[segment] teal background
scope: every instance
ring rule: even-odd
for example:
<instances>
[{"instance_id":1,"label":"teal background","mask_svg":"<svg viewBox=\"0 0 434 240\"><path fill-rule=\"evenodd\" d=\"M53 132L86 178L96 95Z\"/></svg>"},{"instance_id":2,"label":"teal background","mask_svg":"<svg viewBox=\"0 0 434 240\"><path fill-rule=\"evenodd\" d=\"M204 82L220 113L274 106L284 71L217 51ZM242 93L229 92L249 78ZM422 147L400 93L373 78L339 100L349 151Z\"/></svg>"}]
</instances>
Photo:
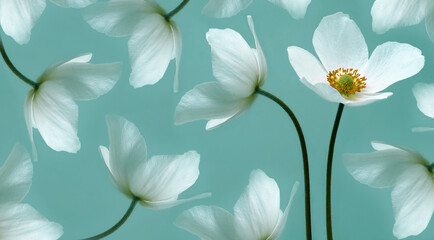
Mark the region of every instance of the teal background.
<instances>
[{"instance_id":1,"label":"teal background","mask_svg":"<svg viewBox=\"0 0 434 240\"><path fill-rule=\"evenodd\" d=\"M373 189L354 180L344 168L341 157L343 153L371 152L370 141L377 140L413 148L419 151L428 159L434 159L434 133L412 133L411 128L421 126L434 126L434 120L425 116L418 110L411 90L416 82L434 82L434 44L428 38L424 24L392 30L381 36L372 31L370 10L374 1L312 0L304 20L295 20L284 10L264 0L256 0L245 10L230 19L211 19L200 13L207 0L192 0L174 19L181 29L183 40L179 93L173 94L172 88L175 65L172 61L163 79L155 85L135 89L129 85L128 80L131 69L127 49L128 38L112 38L95 31L83 20L80 10L60 8L48 1L46 10L33 29L30 42L22 47L3 34L5 47L15 65L28 77L35 80L49 65L85 52L93 52L93 63L123 61L123 75L112 91L96 100L79 103L79 136L83 148L76 154L56 152L48 147L35 130L35 140L40 160L34 163L33 186L23 202L29 203L50 220L62 224L65 232L61 239L75 239L92 236L109 228L120 219L130 204L129 200L116 189L98 152L98 145L109 145L105 118L105 114L118 114L136 124L147 141L149 155L180 154L194 149L201 154L200 175L195 185L182 194L181 199L205 192L212 192L212 198L196 201L165 210L149 210L139 205L125 224L107 239L198 239L193 235L174 226L173 221L184 210L197 205L218 205L230 211L248 183L249 172L259 168L277 181L281 191L281 207L286 206L293 183L298 180L302 183L293 203L286 227L280 239L305 239L303 178L301 153L295 129L287 116L278 105L260 96L250 110L239 118L211 131L205 131L205 120L174 127L174 110L182 95L199 83L216 80L212 74L210 50L204 35L211 28L231 28L237 31L254 47L254 41L247 24L246 15L251 14L255 22L256 30L268 64L268 78L263 88L279 97L291 107L301 122L307 141L311 173L313 237L319 240L325 239L325 174L328 143L337 107L336 103L327 102L300 83L288 60L286 48L294 44L313 53L312 36L322 17L341 11L348 14L355 20L365 37L371 54L376 46L388 40L409 43L421 49L426 58L425 68L417 75L387 88L395 94L388 99L366 106L345 108L336 143L333 182L333 223L335 239L355 240L368 239L381 240L394 239L392 232L394 221L389 189ZM23 107L26 93L31 89L22 82L1 61L0 66L0 110L0 164L2 164L16 142L20 142L30 151L31 147L24 120ZM432 222L419 237L407 238L425 240L434 239L434 227ZM159 0L160 5L169 10L173 9L180 1Z\"/></svg>"}]
</instances>

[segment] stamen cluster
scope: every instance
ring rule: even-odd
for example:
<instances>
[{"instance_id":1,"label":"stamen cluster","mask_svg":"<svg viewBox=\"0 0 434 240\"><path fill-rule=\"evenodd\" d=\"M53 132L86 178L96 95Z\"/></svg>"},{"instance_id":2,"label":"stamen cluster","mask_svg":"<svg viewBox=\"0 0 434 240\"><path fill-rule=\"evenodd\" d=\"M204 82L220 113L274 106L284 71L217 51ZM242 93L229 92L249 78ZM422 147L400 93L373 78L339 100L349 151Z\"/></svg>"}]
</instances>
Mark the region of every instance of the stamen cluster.
<instances>
[{"instance_id":1,"label":"stamen cluster","mask_svg":"<svg viewBox=\"0 0 434 240\"><path fill-rule=\"evenodd\" d=\"M340 68L336 70L330 71L327 76L327 80L333 88L339 91L340 95L347 96L353 95L357 92L360 92L361 89L366 88L366 77L361 77L361 75L357 69L349 68Z\"/></svg>"}]
</instances>

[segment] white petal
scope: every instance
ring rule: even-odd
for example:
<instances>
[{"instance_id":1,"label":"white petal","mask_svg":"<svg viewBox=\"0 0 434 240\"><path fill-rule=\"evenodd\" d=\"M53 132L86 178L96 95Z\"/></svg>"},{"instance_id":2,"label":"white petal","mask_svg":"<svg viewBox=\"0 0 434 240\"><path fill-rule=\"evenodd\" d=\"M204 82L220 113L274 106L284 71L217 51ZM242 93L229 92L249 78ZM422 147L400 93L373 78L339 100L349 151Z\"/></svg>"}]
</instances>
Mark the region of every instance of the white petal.
<instances>
[{"instance_id":1,"label":"white petal","mask_svg":"<svg viewBox=\"0 0 434 240\"><path fill-rule=\"evenodd\" d=\"M413 88L413 93L417 101L417 105L420 111L427 116L434 118L434 84L417 83Z\"/></svg>"},{"instance_id":2,"label":"white petal","mask_svg":"<svg viewBox=\"0 0 434 240\"><path fill-rule=\"evenodd\" d=\"M242 10L248 7L248 5L254 0L209 0L208 4L203 8L202 13L211 17L220 18L232 17L238 13Z\"/></svg>"},{"instance_id":3,"label":"white petal","mask_svg":"<svg viewBox=\"0 0 434 240\"><path fill-rule=\"evenodd\" d=\"M255 53L257 61L259 74L259 84L257 85L261 86L265 83L267 74L267 69L266 60L261 47L255 31L254 24L252 17L248 14L247 18L249 26L250 29L255 41L256 50Z\"/></svg>"},{"instance_id":4,"label":"white petal","mask_svg":"<svg viewBox=\"0 0 434 240\"><path fill-rule=\"evenodd\" d=\"M24 147L19 144L15 144L15 145L11 152L6 161L0 169L0 204L10 202L20 202L25 196L28 192L32 183L33 169L32 163L29 155Z\"/></svg>"},{"instance_id":5,"label":"white petal","mask_svg":"<svg viewBox=\"0 0 434 240\"><path fill-rule=\"evenodd\" d=\"M311 1L309 0L267 0L287 10L291 16L295 19L300 19L304 17L306 13L307 8Z\"/></svg>"},{"instance_id":6,"label":"white petal","mask_svg":"<svg viewBox=\"0 0 434 240\"><path fill-rule=\"evenodd\" d=\"M392 84L399 81L410 77L418 73L424 66L425 59L420 50L408 44L393 42L386 42L386 43L379 45L372 54L365 68L360 73L367 78L366 83L366 87L363 91L371 93L380 92Z\"/></svg>"},{"instance_id":7,"label":"white petal","mask_svg":"<svg viewBox=\"0 0 434 240\"><path fill-rule=\"evenodd\" d=\"M5 240L54 240L59 238L63 234L62 225L49 221L28 204L4 204L0 206L0 239Z\"/></svg>"},{"instance_id":8,"label":"white petal","mask_svg":"<svg viewBox=\"0 0 434 240\"><path fill-rule=\"evenodd\" d=\"M340 68L350 68L359 69L364 66L368 59L368 49L362 33L354 21L347 15L339 12L339 13L324 17L315 31L313 38L313 45L317 54L328 72Z\"/></svg>"},{"instance_id":9,"label":"white petal","mask_svg":"<svg viewBox=\"0 0 434 240\"><path fill-rule=\"evenodd\" d=\"M394 94L390 92L376 93L364 93L358 92L354 95L350 97L352 98L347 98L348 101L345 104L348 106L362 106L381 100L386 99Z\"/></svg>"},{"instance_id":10,"label":"white petal","mask_svg":"<svg viewBox=\"0 0 434 240\"><path fill-rule=\"evenodd\" d=\"M428 34L432 42L433 41L434 43L434 11L432 11L431 14L428 15L425 20L426 28Z\"/></svg>"},{"instance_id":11,"label":"white petal","mask_svg":"<svg viewBox=\"0 0 434 240\"><path fill-rule=\"evenodd\" d=\"M171 25L166 21L162 15L158 14L151 14L144 19L138 26L138 30L134 32L129 41L128 44L129 53L132 67L132 72L130 78L130 84L135 88L141 87L145 85L153 85L161 79L165 73L169 63L173 56L175 44L174 36Z\"/></svg>"},{"instance_id":12,"label":"white petal","mask_svg":"<svg viewBox=\"0 0 434 240\"><path fill-rule=\"evenodd\" d=\"M211 193L207 192L209 193L204 193L196 195L192 197L184 199L177 199L177 197L171 199L159 201L140 201L140 204L145 207L157 210L170 208L173 207L189 202L200 199L211 197Z\"/></svg>"},{"instance_id":13,"label":"white petal","mask_svg":"<svg viewBox=\"0 0 434 240\"><path fill-rule=\"evenodd\" d=\"M380 146L380 149L386 149L370 153L354 154L344 154L343 157L345 166L349 172L357 181L375 188L381 188L390 187L396 184L398 178L402 175L405 170L414 165L417 165L426 161L421 155L413 151L411 152L398 148L385 148Z\"/></svg>"},{"instance_id":14,"label":"white petal","mask_svg":"<svg viewBox=\"0 0 434 240\"><path fill-rule=\"evenodd\" d=\"M382 142L374 141L373 142L372 140L371 145L374 149L378 151L383 150L398 150L403 148L401 147L400 147L393 145Z\"/></svg>"},{"instance_id":15,"label":"white petal","mask_svg":"<svg viewBox=\"0 0 434 240\"><path fill-rule=\"evenodd\" d=\"M260 170L254 170L250 175L249 184L235 205L234 208L235 228L239 239L266 239L273 231L282 213L280 209L280 194L279 189L274 179L268 177L265 173Z\"/></svg>"},{"instance_id":16,"label":"white petal","mask_svg":"<svg viewBox=\"0 0 434 240\"><path fill-rule=\"evenodd\" d=\"M222 30L218 29L210 29L206 35L207 40L211 47L212 64L213 74L226 90L237 96L244 97L250 96L254 91L258 84L259 72L255 50L251 49L241 35L237 32L231 29L226 29Z\"/></svg>"},{"instance_id":17,"label":"white petal","mask_svg":"<svg viewBox=\"0 0 434 240\"><path fill-rule=\"evenodd\" d=\"M392 202L394 209L396 222L395 223L393 232L396 237L400 239L419 234L426 228L434 212L434 182L432 173L430 173L426 167L421 165L416 165L407 170L398 180L396 185L392 193Z\"/></svg>"},{"instance_id":18,"label":"white petal","mask_svg":"<svg viewBox=\"0 0 434 240\"><path fill-rule=\"evenodd\" d=\"M129 180L132 175L136 172L140 165L146 162L147 154L147 149L145 140L135 125L124 118L119 116L107 116L106 119L109 135L110 142L109 153L109 160L105 159L106 153L102 155L106 164L116 183L118 189L126 195L130 197L132 196L131 190L131 185L137 183L131 183Z\"/></svg>"},{"instance_id":19,"label":"white petal","mask_svg":"<svg viewBox=\"0 0 434 240\"><path fill-rule=\"evenodd\" d=\"M174 21L171 21L170 24L172 29L174 42L174 52L172 58L175 57L176 59L176 70L174 80L174 84L173 88L175 93L178 92L179 86L179 74L180 62L182 50L182 38L181 33L178 26L177 25Z\"/></svg>"},{"instance_id":20,"label":"white petal","mask_svg":"<svg viewBox=\"0 0 434 240\"><path fill-rule=\"evenodd\" d=\"M50 81L55 81L62 85L66 89L68 90L73 98L79 100L91 100L105 94L111 90L120 77L122 64L120 63L95 64L75 62L68 62L53 69L51 69L49 73L45 75Z\"/></svg>"},{"instance_id":21,"label":"white petal","mask_svg":"<svg viewBox=\"0 0 434 240\"><path fill-rule=\"evenodd\" d=\"M6 1L2 0L4 1L0 1L0 23L2 28L5 33L13 38L17 43L21 44L25 44L30 40L31 30L43 12L45 8L46 4L45 0L10 0Z\"/></svg>"},{"instance_id":22,"label":"white petal","mask_svg":"<svg viewBox=\"0 0 434 240\"><path fill-rule=\"evenodd\" d=\"M319 61L309 52L301 48L294 46L290 46L287 50L290 63L300 79L305 78L309 83L313 85L319 83L327 83L327 72Z\"/></svg>"},{"instance_id":23,"label":"white petal","mask_svg":"<svg viewBox=\"0 0 434 240\"><path fill-rule=\"evenodd\" d=\"M78 107L70 95L70 93L59 84L51 81L47 81L40 85L33 98L33 107L34 127L38 129L42 137L48 146L57 151L64 151L74 153L80 149L80 142L77 135L78 115Z\"/></svg>"},{"instance_id":24,"label":"white petal","mask_svg":"<svg viewBox=\"0 0 434 240\"><path fill-rule=\"evenodd\" d=\"M92 28L99 32L112 36L120 37L121 36L126 36L132 34L138 25L144 18L150 14L164 11L155 2L151 1L124 0L122 1L113 1L96 3L86 8L83 13L84 18Z\"/></svg>"},{"instance_id":25,"label":"white petal","mask_svg":"<svg viewBox=\"0 0 434 240\"><path fill-rule=\"evenodd\" d=\"M376 0L373 5L371 10L371 14L373 19L372 25L373 31L380 34L385 32L392 28L404 26L408 26L417 24L423 20L432 8L434 4L428 0Z\"/></svg>"},{"instance_id":26,"label":"white petal","mask_svg":"<svg viewBox=\"0 0 434 240\"><path fill-rule=\"evenodd\" d=\"M27 94L24 107L24 113L26 124L27 130L29 134L30 139L32 148L32 156L35 162L36 160L37 162L37 152L36 147L34 142L33 131L34 124L33 109L33 105L34 91L33 89Z\"/></svg>"},{"instance_id":27,"label":"white petal","mask_svg":"<svg viewBox=\"0 0 434 240\"><path fill-rule=\"evenodd\" d=\"M232 215L226 210L216 206L197 206L182 212L180 216L179 215L173 224L178 227L186 230L196 235L204 240L220 240L226 239L230 240L236 238L234 226L234 220Z\"/></svg>"},{"instance_id":28,"label":"white petal","mask_svg":"<svg viewBox=\"0 0 434 240\"><path fill-rule=\"evenodd\" d=\"M412 132L415 133L425 132L429 132L434 131L434 128L428 127L415 127L417 128L412 128Z\"/></svg>"},{"instance_id":29,"label":"white petal","mask_svg":"<svg viewBox=\"0 0 434 240\"><path fill-rule=\"evenodd\" d=\"M166 155L154 156L146 162L142 162L129 176L130 186L132 193L136 196L145 201L163 201L172 199L176 199L177 196L195 183L199 175L199 169L200 155L194 151L189 151L182 155Z\"/></svg>"},{"instance_id":30,"label":"white petal","mask_svg":"<svg viewBox=\"0 0 434 240\"><path fill-rule=\"evenodd\" d=\"M62 7L71 8L82 8L94 3L98 1L96 0L50 0L54 3Z\"/></svg>"},{"instance_id":31,"label":"white petal","mask_svg":"<svg viewBox=\"0 0 434 240\"><path fill-rule=\"evenodd\" d=\"M103 159L106 166L109 171L110 177L113 183L117 189L125 195L130 198L132 198L132 194L129 189L128 185L121 181L118 181L113 174L114 171L117 171L111 169L109 149L104 146L100 146L99 149L100 155Z\"/></svg>"},{"instance_id":32,"label":"white petal","mask_svg":"<svg viewBox=\"0 0 434 240\"><path fill-rule=\"evenodd\" d=\"M340 93L334 88L329 85L331 84L325 83L320 83L312 84L303 77L300 80L303 84L312 90L316 93L321 97L328 101L332 102L347 103L348 101L342 97Z\"/></svg>"},{"instance_id":33,"label":"white petal","mask_svg":"<svg viewBox=\"0 0 434 240\"><path fill-rule=\"evenodd\" d=\"M291 192L289 201L282 216L280 218L272 234L266 239L269 240L273 240L278 238L282 232L286 224L290 208L294 197L296 192L297 192L299 186L299 182L295 182L294 184Z\"/></svg>"},{"instance_id":34,"label":"white petal","mask_svg":"<svg viewBox=\"0 0 434 240\"><path fill-rule=\"evenodd\" d=\"M247 99L240 99L227 92L218 82L206 82L208 83L203 83L196 86L182 97L175 110L175 124L178 125L193 121L204 119L206 120L230 118L242 110L246 105Z\"/></svg>"}]
</instances>

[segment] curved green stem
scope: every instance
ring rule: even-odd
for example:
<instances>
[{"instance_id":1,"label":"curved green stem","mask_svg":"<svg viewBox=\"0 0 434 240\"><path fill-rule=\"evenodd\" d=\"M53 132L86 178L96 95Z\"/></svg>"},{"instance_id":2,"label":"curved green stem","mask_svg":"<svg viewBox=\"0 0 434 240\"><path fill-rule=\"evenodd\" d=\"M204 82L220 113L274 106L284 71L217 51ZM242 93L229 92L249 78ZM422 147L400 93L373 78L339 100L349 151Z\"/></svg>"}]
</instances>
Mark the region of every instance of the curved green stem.
<instances>
[{"instance_id":1,"label":"curved green stem","mask_svg":"<svg viewBox=\"0 0 434 240\"><path fill-rule=\"evenodd\" d=\"M434 173L434 163L431 164L427 166L428 170L432 173Z\"/></svg>"},{"instance_id":2,"label":"curved green stem","mask_svg":"<svg viewBox=\"0 0 434 240\"><path fill-rule=\"evenodd\" d=\"M186 6L189 1L190 0L183 0L177 7L170 12L164 15L164 18L169 22L171 18L175 15Z\"/></svg>"},{"instance_id":3,"label":"curved green stem","mask_svg":"<svg viewBox=\"0 0 434 240\"><path fill-rule=\"evenodd\" d=\"M304 172L304 178L305 200L305 210L306 232L306 240L312 240L311 225L311 216L310 193L310 189L309 168L308 157L306 144L302 129L295 115L287 105L281 100L272 94L260 88L255 89L255 93L262 95L276 102L279 106L283 108L284 110L292 120L298 134L302 152Z\"/></svg>"},{"instance_id":4,"label":"curved green stem","mask_svg":"<svg viewBox=\"0 0 434 240\"><path fill-rule=\"evenodd\" d=\"M85 238L82 240L94 240L101 239L111 234L116 231L119 227L121 227L129 217L133 211L139 200L137 197L133 196L132 202L131 203L127 211L120 221L117 223L112 227L106 231L93 237Z\"/></svg>"},{"instance_id":5,"label":"curved green stem","mask_svg":"<svg viewBox=\"0 0 434 240\"><path fill-rule=\"evenodd\" d=\"M343 110L345 105L341 103L340 102L337 112L332 132L330 140L328 156L327 164L326 189L326 216L327 234L327 238L328 240L332 240L333 239L332 228L331 205L331 185L332 169L333 155L336 138L339 125Z\"/></svg>"},{"instance_id":6,"label":"curved green stem","mask_svg":"<svg viewBox=\"0 0 434 240\"><path fill-rule=\"evenodd\" d=\"M13 65L6 52L2 41L1 34L0 36L0 51L3 58L5 62L12 72L23 81L27 84L36 89L39 87L40 83L35 82L25 76Z\"/></svg>"}]
</instances>

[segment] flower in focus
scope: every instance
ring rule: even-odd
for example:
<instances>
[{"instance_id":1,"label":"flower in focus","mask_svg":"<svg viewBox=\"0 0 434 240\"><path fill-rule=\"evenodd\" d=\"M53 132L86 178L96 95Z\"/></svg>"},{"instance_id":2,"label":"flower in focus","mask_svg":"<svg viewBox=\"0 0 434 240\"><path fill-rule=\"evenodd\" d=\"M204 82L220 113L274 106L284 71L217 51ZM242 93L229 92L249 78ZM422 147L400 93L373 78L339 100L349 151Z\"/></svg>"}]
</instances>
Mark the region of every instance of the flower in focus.
<instances>
[{"instance_id":1,"label":"flower in focus","mask_svg":"<svg viewBox=\"0 0 434 240\"><path fill-rule=\"evenodd\" d=\"M166 19L166 11L154 1L134 0L114 0L107 2L103 2L92 5L85 9L84 14L84 18L92 28L97 31L113 37L122 37L131 35L128 44L130 59L132 66L132 71L130 77L130 83L135 89L147 85L152 85L158 82L164 75L169 64L172 59L176 58L176 70L174 84L174 91L178 92L178 77L179 61L181 56L182 44L182 40L180 31L176 23L170 19Z\"/></svg>"},{"instance_id":2,"label":"flower in focus","mask_svg":"<svg viewBox=\"0 0 434 240\"><path fill-rule=\"evenodd\" d=\"M412 76L416 74L423 68L425 60L420 50L408 44L393 42L387 42L375 48L369 59L368 49L363 36L355 22L347 14L337 13L329 16L324 17L314 33L313 40L313 45L320 61L307 51L295 46L288 47L289 61L303 84L310 88L323 98L329 101L342 103L351 106L365 105L391 96L392 92L380 92L394 83Z\"/></svg>"},{"instance_id":3,"label":"flower in focus","mask_svg":"<svg viewBox=\"0 0 434 240\"><path fill-rule=\"evenodd\" d=\"M434 41L434 2L431 0L415 0L411 1L403 0L376 0L373 5L371 12L373 20L372 26L374 32L381 34L393 28L415 25L425 19L426 29L431 40Z\"/></svg>"},{"instance_id":4,"label":"flower in focus","mask_svg":"<svg viewBox=\"0 0 434 240\"><path fill-rule=\"evenodd\" d=\"M95 64L88 63L93 54L86 54L51 66L38 78L37 82L39 86L28 93L25 104L25 116L28 129L33 145L33 132L32 127L38 129L42 137L49 147L57 151L64 151L74 153L80 149L80 142L77 135L78 115L78 107L74 100L92 100L110 91L119 78L121 70L121 63Z\"/></svg>"},{"instance_id":5,"label":"flower in focus","mask_svg":"<svg viewBox=\"0 0 434 240\"><path fill-rule=\"evenodd\" d=\"M141 204L146 207L156 209L163 209L172 207L191 200L202 198L211 196L209 192L187 199L178 200L178 195L193 185L196 181L199 175L199 169L200 155L194 151L187 152L182 155L164 155L154 156L147 160L147 150L145 141L136 126L122 117L114 116L108 116L107 121L110 143L109 149L100 145L100 153L110 173L110 175L116 187L125 195L129 198L137 197Z\"/></svg>"},{"instance_id":6,"label":"flower in focus","mask_svg":"<svg viewBox=\"0 0 434 240\"><path fill-rule=\"evenodd\" d=\"M5 240L45 240L58 239L63 233L62 226L56 223L49 221L28 204L19 203L27 194L31 186L33 171L33 167L28 153L21 145L16 144L11 153L4 164L0 169L0 239Z\"/></svg>"},{"instance_id":7,"label":"flower in focus","mask_svg":"<svg viewBox=\"0 0 434 240\"><path fill-rule=\"evenodd\" d=\"M219 207L215 206L198 206L185 211L176 219L175 225L188 231L198 236L202 239L213 240L230 239L257 240L266 239L270 240L277 239L282 232L286 223L292 201L298 187L298 182L294 183L289 202L283 213L280 208L280 192L275 180L269 177L262 171L258 169L253 171L250 175L249 184L237 202L234 207L234 215Z\"/></svg>"},{"instance_id":8,"label":"flower in focus","mask_svg":"<svg viewBox=\"0 0 434 240\"><path fill-rule=\"evenodd\" d=\"M417 101L417 105L420 111L427 116L431 118L434 118L434 84L431 84L419 83L415 85L413 89L413 93ZM434 128L430 127L416 127L418 128L413 128L414 133L415 132L434 131Z\"/></svg>"},{"instance_id":9,"label":"flower in focus","mask_svg":"<svg viewBox=\"0 0 434 240\"><path fill-rule=\"evenodd\" d=\"M393 231L394 236L400 239L419 234L426 228L431 218L434 211L434 174L433 172L434 164L430 164L425 158L415 151L410 149L377 142L371 144L376 151L371 153L355 154L344 154L344 162L347 169L354 178L360 182L375 188L381 188L394 187L391 195L395 218L395 223Z\"/></svg>"},{"instance_id":10,"label":"flower in focus","mask_svg":"<svg viewBox=\"0 0 434 240\"><path fill-rule=\"evenodd\" d=\"M206 35L207 40L211 47L213 75L217 78L218 82L210 82L199 84L185 94L181 99L176 108L175 115L175 124L182 124L193 121L203 119L209 120L206 126L207 130L215 128L226 122L243 114L250 108L257 96L255 93L256 88L262 86L265 82L267 69L266 62L255 32L252 18L248 15L248 21L250 29L254 37L256 45L256 49L251 48L239 33L231 29L210 29Z\"/></svg>"},{"instance_id":11,"label":"flower in focus","mask_svg":"<svg viewBox=\"0 0 434 240\"><path fill-rule=\"evenodd\" d=\"M0 0L0 23L2 28L5 33L13 38L18 44L25 44L30 40L31 30L43 12L46 6L46 0ZM54 3L63 7L68 7L81 8L97 1L98 0L50 0Z\"/></svg>"},{"instance_id":12,"label":"flower in focus","mask_svg":"<svg viewBox=\"0 0 434 240\"><path fill-rule=\"evenodd\" d=\"M209 0L208 4L204 7L202 12L207 15L211 17L220 18L231 17L237 14L242 10L246 8L250 5L253 0ZM312 0L267 0L270 2L288 11L291 16L295 19L300 19L304 17L306 13L307 8L311 1Z\"/></svg>"}]
</instances>

